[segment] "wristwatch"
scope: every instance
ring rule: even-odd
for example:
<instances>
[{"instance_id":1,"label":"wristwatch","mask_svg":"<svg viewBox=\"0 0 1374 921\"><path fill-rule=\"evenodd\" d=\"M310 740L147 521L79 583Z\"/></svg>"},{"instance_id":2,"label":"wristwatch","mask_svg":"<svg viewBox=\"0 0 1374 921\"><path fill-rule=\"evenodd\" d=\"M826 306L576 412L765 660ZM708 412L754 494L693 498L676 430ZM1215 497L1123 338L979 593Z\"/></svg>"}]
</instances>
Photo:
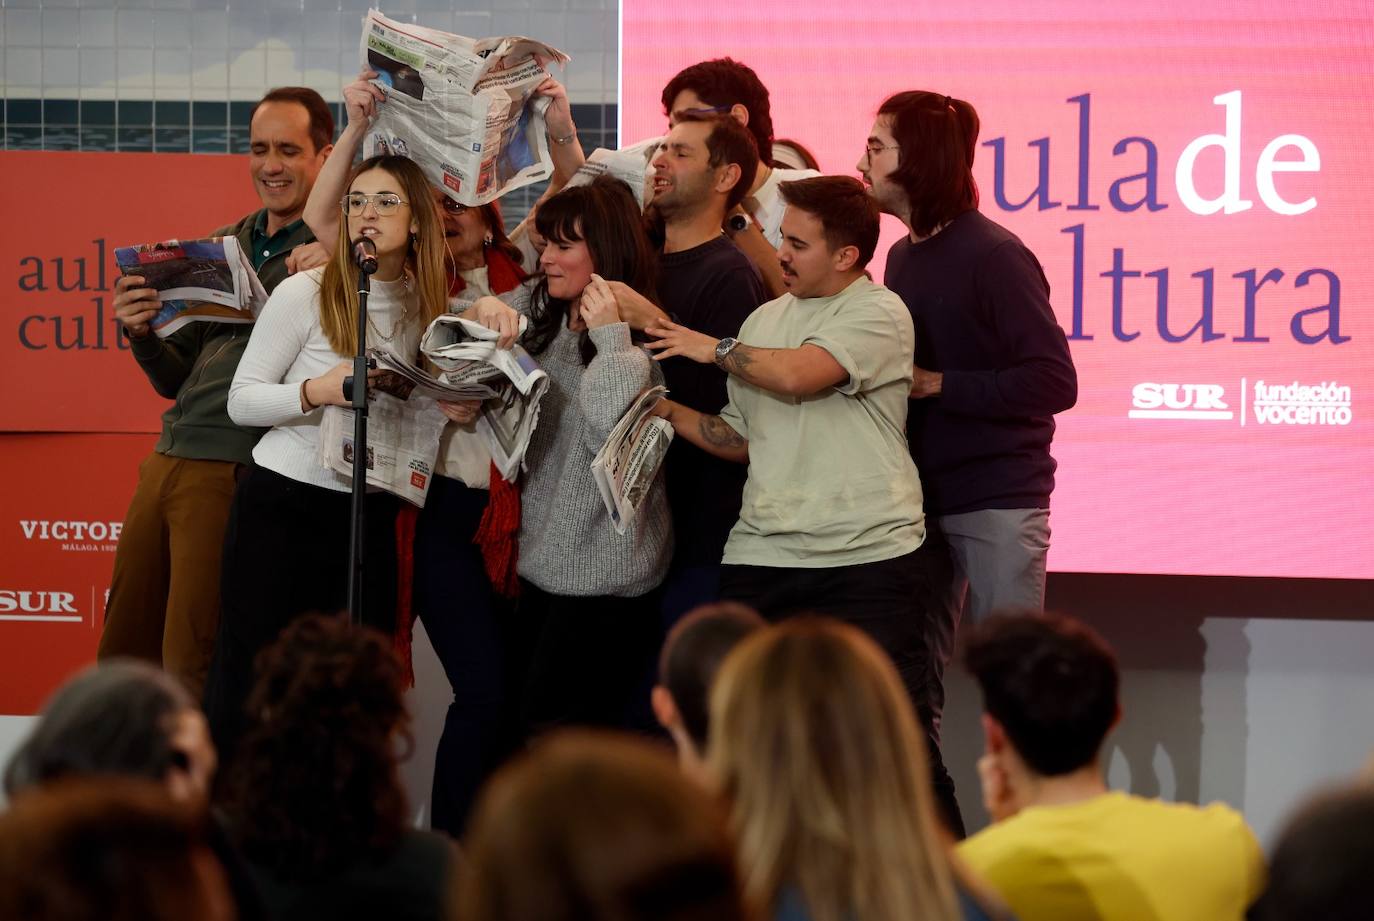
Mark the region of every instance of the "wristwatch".
<instances>
[{"instance_id":1,"label":"wristwatch","mask_svg":"<svg viewBox=\"0 0 1374 921\"><path fill-rule=\"evenodd\" d=\"M729 216L726 221L727 228L732 236L744 231L753 223L753 219L746 213L742 211Z\"/></svg>"},{"instance_id":2,"label":"wristwatch","mask_svg":"<svg viewBox=\"0 0 1374 921\"><path fill-rule=\"evenodd\" d=\"M727 337L720 340L715 349L715 355L714 360L717 365L722 364L726 358L735 348L739 343L737 339L732 337Z\"/></svg>"}]
</instances>

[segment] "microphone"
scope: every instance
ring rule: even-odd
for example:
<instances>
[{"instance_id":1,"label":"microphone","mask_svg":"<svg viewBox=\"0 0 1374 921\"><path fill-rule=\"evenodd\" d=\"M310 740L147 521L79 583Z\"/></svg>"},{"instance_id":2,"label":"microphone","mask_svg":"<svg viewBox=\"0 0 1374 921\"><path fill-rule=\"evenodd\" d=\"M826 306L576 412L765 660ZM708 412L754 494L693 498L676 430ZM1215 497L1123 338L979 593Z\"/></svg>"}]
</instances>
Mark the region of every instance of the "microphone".
<instances>
[{"instance_id":1,"label":"microphone","mask_svg":"<svg viewBox=\"0 0 1374 921\"><path fill-rule=\"evenodd\" d=\"M352 258L359 270L366 275L371 275L379 269L375 244L369 239L365 237L360 237L352 243Z\"/></svg>"}]
</instances>

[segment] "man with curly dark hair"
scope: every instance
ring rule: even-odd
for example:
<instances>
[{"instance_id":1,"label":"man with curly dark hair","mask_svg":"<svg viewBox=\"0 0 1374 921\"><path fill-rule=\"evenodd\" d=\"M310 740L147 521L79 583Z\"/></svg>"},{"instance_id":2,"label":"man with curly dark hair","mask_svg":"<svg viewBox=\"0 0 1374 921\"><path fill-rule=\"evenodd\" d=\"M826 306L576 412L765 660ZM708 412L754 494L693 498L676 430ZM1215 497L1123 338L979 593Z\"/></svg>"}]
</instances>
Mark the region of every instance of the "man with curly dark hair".
<instances>
[{"instance_id":1,"label":"man with curly dark hair","mask_svg":"<svg viewBox=\"0 0 1374 921\"><path fill-rule=\"evenodd\" d=\"M295 621L257 660L258 681L248 701L250 727L229 773L227 805L232 832L257 881L271 917L433 919L448 917L457 852L447 837L410 828L407 802L398 774L398 749L410 748L409 717L404 704L402 670L388 639L375 631L353 627L341 618L312 615Z\"/></svg>"}]
</instances>

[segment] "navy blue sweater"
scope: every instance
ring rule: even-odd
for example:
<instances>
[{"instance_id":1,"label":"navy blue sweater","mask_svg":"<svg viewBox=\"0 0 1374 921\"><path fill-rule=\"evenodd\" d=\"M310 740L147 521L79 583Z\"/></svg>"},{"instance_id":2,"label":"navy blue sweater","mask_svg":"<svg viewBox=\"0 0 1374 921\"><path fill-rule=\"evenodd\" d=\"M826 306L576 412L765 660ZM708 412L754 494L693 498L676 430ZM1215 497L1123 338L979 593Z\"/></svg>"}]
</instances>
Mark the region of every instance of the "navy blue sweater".
<instances>
[{"instance_id":1,"label":"navy blue sweater","mask_svg":"<svg viewBox=\"0 0 1374 921\"><path fill-rule=\"evenodd\" d=\"M1050 307L1048 282L1035 255L1011 232L974 210L957 216L940 232L918 244L905 237L890 249L884 283L903 298L912 315L916 334L915 365L944 375L939 396L910 401L908 440L921 477L927 514L955 514L985 509L1048 507L1056 466L1049 449L1055 428L1053 414L1073 407L1077 397L1077 378L1064 333Z\"/></svg>"}]
</instances>

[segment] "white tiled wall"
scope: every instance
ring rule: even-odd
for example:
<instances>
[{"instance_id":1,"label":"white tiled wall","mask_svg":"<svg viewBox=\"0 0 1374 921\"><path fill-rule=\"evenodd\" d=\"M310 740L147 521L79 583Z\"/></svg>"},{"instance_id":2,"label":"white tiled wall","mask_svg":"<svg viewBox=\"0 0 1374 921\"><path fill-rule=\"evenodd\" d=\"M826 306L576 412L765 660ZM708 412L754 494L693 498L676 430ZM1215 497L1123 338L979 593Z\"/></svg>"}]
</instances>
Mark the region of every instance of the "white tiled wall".
<instances>
[{"instance_id":1,"label":"white tiled wall","mask_svg":"<svg viewBox=\"0 0 1374 921\"><path fill-rule=\"evenodd\" d=\"M361 18L370 4L365 0L0 0L0 45L3 49L4 96L8 99L254 100L273 85L310 85L335 100L344 79L356 71ZM452 0L398 0L381 8L390 17L475 37L515 33L526 34L563 49L574 57L564 75L574 103L615 103L616 7L614 0L498 0Z\"/></svg>"}]
</instances>

